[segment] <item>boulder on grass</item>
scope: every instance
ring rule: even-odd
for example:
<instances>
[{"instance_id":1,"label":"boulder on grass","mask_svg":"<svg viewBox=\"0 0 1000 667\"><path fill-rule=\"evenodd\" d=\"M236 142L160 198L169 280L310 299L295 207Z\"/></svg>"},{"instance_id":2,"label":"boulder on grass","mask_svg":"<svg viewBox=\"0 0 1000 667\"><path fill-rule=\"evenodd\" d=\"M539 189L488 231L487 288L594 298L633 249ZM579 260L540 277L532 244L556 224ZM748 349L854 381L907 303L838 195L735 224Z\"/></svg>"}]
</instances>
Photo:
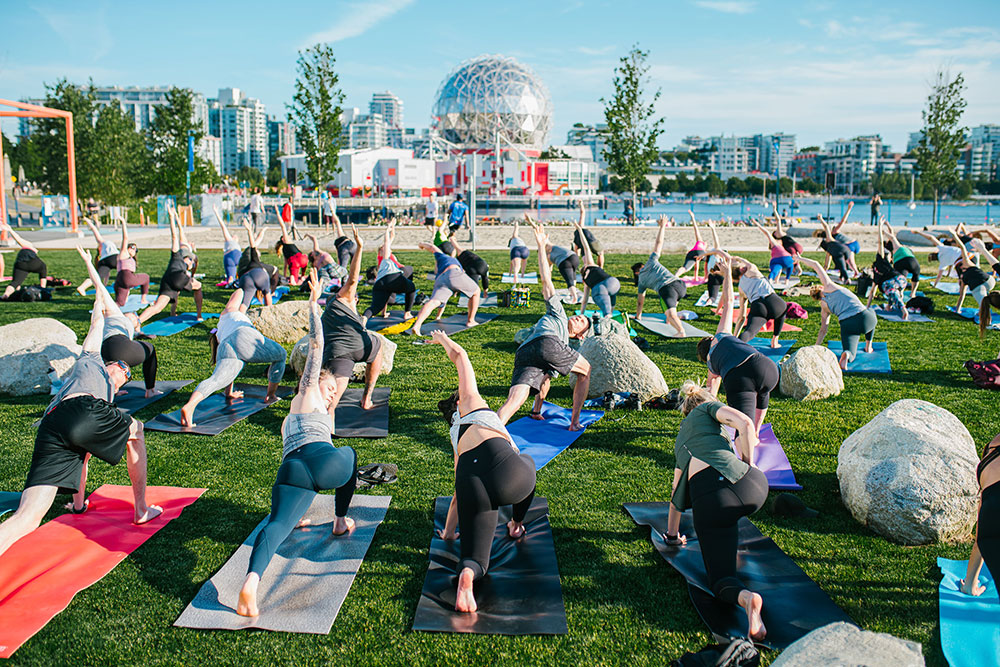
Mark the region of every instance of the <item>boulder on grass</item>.
<instances>
[{"instance_id":1,"label":"boulder on grass","mask_svg":"<svg viewBox=\"0 0 1000 667\"><path fill-rule=\"evenodd\" d=\"M0 327L0 393L18 396L49 393L51 388L50 370L54 370L60 378L68 372L76 361L82 349L77 343L77 335L68 327L55 319L47 318L33 318Z\"/></svg>"},{"instance_id":2,"label":"boulder on grass","mask_svg":"<svg viewBox=\"0 0 1000 667\"><path fill-rule=\"evenodd\" d=\"M963 539L969 535L976 520L979 490L975 475L978 457L974 441L965 426L947 410L921 400L905 399L892 404L845 440L839 450L837 472L843 502L855 518L889 540L906 545L918 545Z\"/></svg>"},{"instance_id":3,"label":"boulder on grass","mask_svg":"<svg viewBox=\"0 0 1000 667\"><path fill-rule=\"evenodd\" d=\"M380 353L382 360L381 374L390 374L393 368L394 355L398 345L378 332L370 332L371 336L379 338L382 344ZM297 341L289 357L289 365L293 368L297 375L301 376L304 367L308 349L308 335ZM354 366L353 376L363 378L366 366L363 362Z\"/></svg>"},{"instance_id":4,"label":"boulder on grass","mask_svg":"<svg viewBox=\"0 0 1000 667\"><path fill-rule=\"evenodd\" d=\"M782 393L798 400L817 400L839 395L844 389L843 374L836 355L826 347L813 345L801 348L781 364L780 388Z\"/></svg>"},{"instance_id":5,"label":"boulder on grass","mask_svg":"<svg viewBox=\"0 0 1000 667\"><path fill-rule=\"evenodd\" d=\"M838 621L814 630L784 649L779 657L772 663L772 667L812 667L816 665L863 665L867 667L923 667L925 663L920 643L899 639L889 634L866 631L848 623Z\"/></svg>"},{"instance_id":6,"label":"boulder on grass","mask_svg":"<svg viewBox=\"0 0 1000 667\"><path fill-rule=\"evenodd\" d=\"M258 330L266 337L282 344L294 344L309 333L309 302L286 300L270 306L266 306L248 311L247 316Z\"/></svg>"},{"instance_id":7,"label":"boulder on grass","mask_svg":"<svg viewBox=\"0 0 1000 667\"><path fill-rule=\"evenodd\" d=\"M643 402L657 396L662 396L669 391L661 371L631 340L627 334L611 333L585 339L579 349L580 353L591 364L591 372L588 397L602 396L606 392L635 392ZM576 378L575 374L570 374L570 385L575 386Z\"/></svg>"}]
</instances>

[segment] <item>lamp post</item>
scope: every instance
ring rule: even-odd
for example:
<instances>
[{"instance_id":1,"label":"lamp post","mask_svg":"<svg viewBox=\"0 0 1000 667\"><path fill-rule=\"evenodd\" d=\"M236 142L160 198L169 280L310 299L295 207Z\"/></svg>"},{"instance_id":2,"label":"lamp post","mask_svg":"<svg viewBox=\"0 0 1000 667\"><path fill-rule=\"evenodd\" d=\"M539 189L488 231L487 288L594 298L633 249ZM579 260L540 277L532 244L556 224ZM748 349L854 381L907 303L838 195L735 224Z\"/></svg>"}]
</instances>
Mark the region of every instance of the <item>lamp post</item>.
<instances>
[{"instance_id":1,"label":"lamp post","mask_svg":"<svg viewBox=\"0 0 1000 667\"><path fill-rule=\"evenodd\" d=\"M186 183L186 205L190 206L190 197L191 175L194 170L194 130L188 130L187 135L187 160Z\"/></svg>"}]
</instances>

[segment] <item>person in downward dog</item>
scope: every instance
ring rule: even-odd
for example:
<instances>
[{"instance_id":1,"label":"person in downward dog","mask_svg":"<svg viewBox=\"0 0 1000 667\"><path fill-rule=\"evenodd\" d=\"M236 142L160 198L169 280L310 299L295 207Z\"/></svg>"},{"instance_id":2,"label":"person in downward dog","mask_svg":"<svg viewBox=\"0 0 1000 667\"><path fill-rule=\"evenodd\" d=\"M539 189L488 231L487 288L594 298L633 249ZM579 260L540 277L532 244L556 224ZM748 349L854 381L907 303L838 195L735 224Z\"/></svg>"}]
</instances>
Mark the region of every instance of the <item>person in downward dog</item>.
<instances>
[{"instance_id":1,"label":"person in downward dog","mask_svg":"<svg viewBox=\"0 0 1000 667\"><path fill-rule=\"evenodd\" d=\"M765 326L768 320L774 320L771 344L772 349L780 347L780 334L783 328L788 305L781 297L776 294L771 284L754 264L745 259L733 256L731 260L732 266L732 277L739 280L739 291L743 308L740 325L745 325L739 337L741 341L748 342L756 336Z\"/></svg>"},{"instance_id":2,"label":"person in downward dog","mask_svg":"<svg viewBox=\"0 0 1000 667\"><path fill-rule=\"evenodd\" d=\"M835 284L818 262L807 258L800 258L800 262L815 271L822 284L811 286L810 295L821 302L821 323L817 338L817 345L822 345L826 335L831 314L838 319L841 334L842 352L839 359L839 364L842 370L846 370L848 364L856 358L861 336L865 337L865 352L869 353L873 351L873 336L878 321L875 312L870 308L865 306L855 294L846 288Z\"/></svg>"},{"instance_id":3,"label":"person in downward dog","mask_svg":"<svg viewBox=\"0 0 1000 667\"><path fill-rule=\"evenodd\" d=\"M380 317L394 294L404 294L404 306L403 319L407 320L411 318L416 289L411 279L405 275L403 270L392 255L392 244L395 234L395 219L387 224L384 234L377 269L374 275L374 283L372 289L372 305L366 309L362 317L362 322L366 324L373 315Z\"/></svg>"},{"instance_id":4,"label":"person in downward dog","mask_svg":"<svg viewBox=\"0 0 1000 667\"><path fill-rule=\"evenodd\" d=\"M106 286L112 270L117 271L117 263L119 255L119 249L113 242L104 238L92 220L85 218L84 222L90 230L98 244L99 249L98 253L97 272L100 278L100 284ZM81 283L76 289L81 296L85 296L90 286L95 285L89 277Z\"/></svg>"},{"instance_id":5,"label":"person in downward dog","mask_svg":"<svg viewBox=\"0 0 1000 667\"><path fill-rule=\"evenodd\" d=\"M439 330L432 333L433 342L442 345L458 371L459 388L453 395L439 403L439 409L451 426L450 433L455 465L455 489L441 536L445 540L460 539L461 559L457 565L458 578L455 610L468 613L478 611L472 585L489 570L491 550L497 525L498 508L502 505L512 504L512 517L506 526L509 539L517 540L525 534L523 522L534 497L536 479L535 462L530 456L520 453L497 413L491 410L479 394L474 370L464 349Z\"/></svg>"},{"instance_id":6,"label":"person in downward dog","mask_svg":"<svg viewBox=\"0 0 1000 667\"><path fill-rule=\"evenodd\" d=\"M440 247L422 241L418 247L433 254L436 264L436 275L433 290L430 297L422 306L411 329L404 332L409 335L422 335L421 326L437 306L444 306L455 292L460 292L468 298L468 306L467 327L476 325L475 317L479 307L481 296L478 285L466 273L458 260ZM449 251L454 252L449 242Z\"/></svg>"}]
</instances>

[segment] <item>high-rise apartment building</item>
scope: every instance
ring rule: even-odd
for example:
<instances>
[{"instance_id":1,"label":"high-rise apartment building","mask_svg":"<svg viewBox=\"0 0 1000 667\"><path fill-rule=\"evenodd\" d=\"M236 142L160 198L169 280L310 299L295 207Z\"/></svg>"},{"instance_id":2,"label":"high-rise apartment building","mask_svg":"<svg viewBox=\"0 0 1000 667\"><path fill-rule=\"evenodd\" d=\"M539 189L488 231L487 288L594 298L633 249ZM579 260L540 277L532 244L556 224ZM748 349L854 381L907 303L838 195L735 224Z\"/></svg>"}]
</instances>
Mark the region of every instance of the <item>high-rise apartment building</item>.
<instances>
[{"instance_id":1,"label":"high-rise apartment building","mask_svg":"<svg viewBox=\"0 0 1000 667\"><path fill-rule=\"evenodd\" d=\"M388 91L373 94L372 99L369 105L369 113L373 116L377 114L381 116L387 128L399 129L403 129L403 103L400 98Z\"/></svg>"},{"instance_id":2,"label":"high-rise apartment building","mask_svg":"<svg viewBox=\"0 0 1000 667\"><path fill-rule=\"evenodd\" d=\"M279 120L273 116L267 120L268 132L268 136L269 156L284 155L290 155L297 152L297 147L295 126L287 121Z\"/></svg>"},{"instance_id":3,"label":"high-rise apartment building","mask_svg":"<svg viewBox=\"0 0 1000 667\"><path fill-rule=\"evenodd\" d=\"M210 129L214 127L216 116L218 120L219 135L222 141L222 173L228 175L234 174L245 166L258 169L262 174L266 173L269 162L269 146L268 123L265 105L255 98L246 97L239 88L225 88L219 90L218 98L209 102L209 108L206 114L207 124Z\"/></svg>"},{"instance_id":4,"label":"high-rise apartment building","mask_svg":"<svg viewBox=\"0 0 1000 667\"><path fill-rule=\"evenodd\" d=\"M575 146L586 146L590 147L594 160L603 172L609 168L604 156L607 145L608 126L604 124L588 125L577 123L567 132L567 144Z\"/></svg>"}]
</instances>

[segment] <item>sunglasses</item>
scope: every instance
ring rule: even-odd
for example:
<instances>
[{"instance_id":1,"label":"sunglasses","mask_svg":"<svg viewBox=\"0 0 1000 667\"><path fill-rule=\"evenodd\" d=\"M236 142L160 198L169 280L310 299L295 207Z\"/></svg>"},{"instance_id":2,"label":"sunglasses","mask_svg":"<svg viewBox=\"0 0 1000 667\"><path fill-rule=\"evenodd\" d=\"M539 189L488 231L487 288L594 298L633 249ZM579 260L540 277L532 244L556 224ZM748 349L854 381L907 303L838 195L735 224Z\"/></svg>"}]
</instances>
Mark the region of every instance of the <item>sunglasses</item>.
<instances>
[{"instance_id":1,"label":"sunglasses","mask_svg":"<svg viewBox=\"0 0 1000 667\"><path fill-rule=\"evenodd\" d=\"M115 363L123 372L126 376L127 381L131 381L132 377L132 373L131 369L129 365L121 361L116 361Z\"/></svg>"}]
</instances>

